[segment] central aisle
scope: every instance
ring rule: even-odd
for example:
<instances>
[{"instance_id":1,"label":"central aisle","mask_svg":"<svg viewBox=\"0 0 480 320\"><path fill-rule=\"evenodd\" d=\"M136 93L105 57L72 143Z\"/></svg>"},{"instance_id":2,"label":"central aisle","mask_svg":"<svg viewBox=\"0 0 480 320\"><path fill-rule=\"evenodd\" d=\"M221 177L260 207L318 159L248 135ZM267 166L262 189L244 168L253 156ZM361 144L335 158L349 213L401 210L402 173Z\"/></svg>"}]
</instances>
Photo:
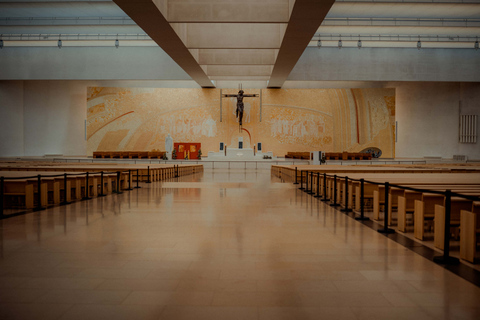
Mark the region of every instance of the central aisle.
<instances>
[{"instance_id":1,"label":"central aisle","mask_svg":"<svg viewBox=\"0 0 480 320\"><path fill-rule=\"evenodd\" d=\"M2 258L0 262L0 318L85 319L382 319L479 319L480 289L299 190L270 176L270 171L216 169L192 176L148 184L132 191L2 221Z\"/></svg>"}]
</instances>

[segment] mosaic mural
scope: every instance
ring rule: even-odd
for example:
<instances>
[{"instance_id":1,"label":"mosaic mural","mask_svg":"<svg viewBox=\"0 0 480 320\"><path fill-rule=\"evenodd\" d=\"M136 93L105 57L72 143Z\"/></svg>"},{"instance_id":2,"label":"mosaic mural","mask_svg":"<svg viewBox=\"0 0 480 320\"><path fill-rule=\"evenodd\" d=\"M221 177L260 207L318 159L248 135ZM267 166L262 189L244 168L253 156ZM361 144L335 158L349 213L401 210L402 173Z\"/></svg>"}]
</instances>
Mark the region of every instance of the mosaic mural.
<instances>
[{"instance_id":1,"label":"mosaic mural","mask_svg":"<svg viewBox=\"0 0 480 320\"><path fill-rule=\"evenodd\" d=\"M278 156L283 156L289 151L305 151L320 150L330 152L340 152L344 151L357 152L368 147L376 147L381 149L384 157L394 157L395 89L244 89L246 94L259 94L259 97L244 99L245 108L243 130L239 129L238 122L235 116L236 98L221 98L222 94L234 94L238 90L230 89L115 88L99 87L89 87L87 95L87 140L88 156L95 151L138 151L165 150L165 137L170 133L175 142L200 142L202 146L202 154L207 155L209 151L219 152L219 143L223 142L230 147L238 147L238 141L243 139L244 148L252 148L255 143L262 142L263 151L271 151Z\"/></svg>"}]
</instances>

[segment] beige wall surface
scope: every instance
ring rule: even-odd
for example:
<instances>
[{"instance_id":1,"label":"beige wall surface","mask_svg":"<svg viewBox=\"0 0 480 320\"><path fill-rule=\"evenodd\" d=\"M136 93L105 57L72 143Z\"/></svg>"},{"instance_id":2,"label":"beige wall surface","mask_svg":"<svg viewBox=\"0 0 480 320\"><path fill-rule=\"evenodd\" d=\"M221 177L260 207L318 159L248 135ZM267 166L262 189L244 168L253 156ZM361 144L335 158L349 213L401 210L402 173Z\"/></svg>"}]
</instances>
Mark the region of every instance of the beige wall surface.
<instances>
[{"instance_id":1,"label":"beige wall surface","mask_svg":"<svg viewBox=\"0 0 480 320\"><path fill-rule=\"evenodd\" d=\"M236 98L228 97L221 98L221 94L235 94L237 90L229 89L130 88L89 87L87 91L87 155L92 155L93 151L165 150L165 137L170 133L175 142L201 142L204 156L210 151L218 151L220 141L231 147L237 147L239 138L243 138L245 148L253 148L254 144L261 142L265 151L273 151L274 155L282 156L291 151L306 151L319 150L334 152L348 151L357 152L368 147L377 147L381 149L384 157L395 157L394 131L395 119L395 89L374 88L354 89L245 89L245 94L256 94L260 96L244 98L245 108L243 126L241 130L235 116Z\"/></svg>"}]
</instances>

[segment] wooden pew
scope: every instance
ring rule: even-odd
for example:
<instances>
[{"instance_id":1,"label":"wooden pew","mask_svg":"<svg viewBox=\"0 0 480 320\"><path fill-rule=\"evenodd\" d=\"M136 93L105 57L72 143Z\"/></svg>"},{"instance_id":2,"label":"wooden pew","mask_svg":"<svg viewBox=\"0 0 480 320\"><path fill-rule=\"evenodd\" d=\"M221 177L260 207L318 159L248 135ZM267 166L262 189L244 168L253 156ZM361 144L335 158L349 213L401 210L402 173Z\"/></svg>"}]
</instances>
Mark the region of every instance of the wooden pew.
<instances>
[{"instance_id":1,"label":"wooden pew","mask_svg":"<svg viewBox=\"0 0 480 320\"><path fill-rule=\"evenodd\" d=\"M476 263L476 256L477 248L480 243L480 202L473 202L471 211L461 210L460 233L460 258L472 263Z\"/></svg>"},{"instance_id":2,"label":"wooden pew","mask_svg":"<svg viewBox=\"0 0 480 320\"><path fill-rule=\"evenodd\" d=\"M406 232L407 218L407 214L414 215L415 205L415 200L421 200L422 193L414 191L405 190L404 195L402 196L398 196L397 201L398 206L397 215L397 230L401 232Z\"/></svg>"},{"instance_id":3,"label":"wooden pew","mask_svg":"<svg viewBox=\"0 0 480 320\"><path fill-rule=\"evenodd\" d=\"M458 197L451 197L450 224L450 232L455 229L455 239L459 236L457 232L460 226L461 212L463 210L471 210L473 201ZM445 211L445 198L443 205L435 205L434 230L434 246L444 251L445 229L446 220Z\"/></svg>"},{"instance_id":4,"label":"wooden pew","mask_svg":"<svg viewBox=\"0 0 480 320\"><path fill-rule=\"evenodd\" d=\"M435 216L435 205L443 204L444 199L443 195L428 193L423 193L421 200L415 200L414 219L414 237L420 240L424 240L425 232L425 223L432 224Z\"/></svg>"},{"instance_id":5,"label":"wooden pew","mask_svg":"<svg viewBox=\"0 0 480 320\"><path fill-rule=\"evenodd\" d=\"M4 199L5 207L24 207L27 209L34 209L34 185L37 181L31 180L24 179L26 180L5 180L4 187Z\"/></svg>"}]
</instances>

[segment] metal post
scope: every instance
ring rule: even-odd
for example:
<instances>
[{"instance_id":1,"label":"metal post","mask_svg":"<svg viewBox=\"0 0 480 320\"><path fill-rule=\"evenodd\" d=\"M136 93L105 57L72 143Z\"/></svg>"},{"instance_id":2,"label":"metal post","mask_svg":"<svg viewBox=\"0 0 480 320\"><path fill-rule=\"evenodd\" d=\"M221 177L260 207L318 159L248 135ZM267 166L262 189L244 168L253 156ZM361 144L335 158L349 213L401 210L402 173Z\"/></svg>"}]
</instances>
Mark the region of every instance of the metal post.
<instances>
[{"instance_id":1,"label":"metal post","mask_svg":"<svg viewBox=\"0 0 480 320\"><path fill-rule=\"evenodd\" d=\"M345 190L344 194L345 202L345 208L340 211L347 213L352 211L349 207L349 201L348 184L348 176L346 176L345 179Z\"/></svg>"},{"instance_id":2,"label":"metal post","mask_svg":"<svg viewBox=\"0 0 480 320\"><path fill-rule=\"evenodd\" d=\"M310 172L310 192L309 190L308 194L314 194L313 189L313 181L314 173L312 172Z\"/></svg>"},{"instance_id":3,"label":"metal post","mask_svg":"<svg viewBox=\"0 0 480 320\"><path fill-rule=\"evenodd\" d=\"M309 171L306 171L306 178L305 183L306 181L305 188L304 192L309 193L309 188L308 190L309 184Z\"/></svg>"},{"instance_id":4,"label":"metal post","mask_svg":"<svg viewBox=\"0 0 480 320\"><path fill-rule=\"evenodd\" d=\"M106 196L104 193L104 173L105 172L101 171L101 193L97 196L101 197Z\"/></svg>"},{"instance_id":5,"label":"metal post","mask_svg":"<svg viewBox=\"0 0 480 320\"><path fill-rule=\"evenodd\" d=\"M132 181L132 176L131 169L128 170L129 174L129 186L127 190L133 190L131 186L131 181L132 183L131 179Z\"/></svg>"},{"instance_id":6,"label":"metal post","mask_svg":"<svg viewBox=\"0 0 480 320\"><path fill-rule=\"evenodd\" d=\"M360 217L356 217L355 219L360 221L369 220L369 218L365 217L364 214L364 179L360 179L361 184L360 185L360 213L361 213Z\"/></svg>"},{"instance_id":7,"label":"metal post","mask_svg":"<svg viewBox=\"0 0 480 320\"><path fill-rule=\"evenodd\" d=\"M89 172L86 172L86 176L85 193L85 197L82 199L85 200L92 199L89 196Z\"/></svg>"},{"instance_id":8,"label":"metal post","mask_svg":"<svg viewBox=\"0 0 480 320\"><path fill-rule=\"evenodd\" d=\"M298 182L297 171L297 167L295 167L295 180L294 184L298 185L299 183Z\"/></svg>"},{"instance_id":9,"label":"metal post","mask_svg":"<svg viewBox=\"0 0 480 320\"><path fill-rule=\"evenodd\" d=\"M321 173L317 172L317 185L316 190L317 188L315 198L317 198L321 197L319 191L320 193L320 174Z\"/></svg>"},{"instance_id":10,"label":"metal post","mask_svg":"<svg viewBox=\"0 0 480 320\"><path fill-rule=\"evenodd\" d=\"M0 218L3 218L4 214L4 176L0 177Z\"/></svg>"},{"instance_id":11,"label":"metal post","mask_svg":"<svg viewBox=\"0 0 480 320\"><path fill-rule=\"evenodd\" d=\"M304 192L308 193L309 192L308 187L309 178L308 180L309 177L309 173L310 172L306 171L306 175L305 186Z\"/></svg>"},{"instance_id":12,"label":"metal post","mask_svg":"<svg viewBox=\"0 0 480 320\"><path fill-rule=\"evenodd\" d=\"M150 175L150 168L151 167L147 166L147 170L148 178L147 183L152 183Z\"/></svg>"},{"instance_id":13,"label":"metal post","mask_svg":"<svg viewBox=\"0 0 480 320\"><path fill-rule=\"evenodd\" d=\"M67 173L64 173L64 201L60 204L63 205L69 204L71 203L67 201Z\"/></svg>"},{"instance_id":14,"label":"metal post","mask_svg":"<svg viewBox=\"0 0 480 320\"><path fill-rule=\"evenodd\" d=\"M333 190L334 196L334 200L332 204L329 205L331 206L339 206L339 204L337 202L337 190L336 192L337 186L336 175L334 175L334 185Z\"/></svg>"},{"instance_id":15,"label":"metal post","mask_svg":"<svg viewBox=\"0 0 480 320\"><path fill-rule=\"evenodd\" d=\"M323 196L321 200L322 202L326 202L330 200L331 199L327 199L326 190L327 180L327 176L325 172L323 175L324 179L323 186Z\"/></svg>"},{"instance_id":16,"label":"metal post","mask_svg":"<svg viewBox=\"0 0 480 320\"><path fill-rule=\"evenodd\" d=\"M121 172L119 171L117 171L117 192L115 193L120 194L124 193L120 190L120 186Z\"/></svg>"},{"instance_id":17,"label":"metal post","mask_svg":"<svg viewBox=\"0 0 480 320\"><path fill-rule=\"evenodd\" d=\"M301 178L300 187L299 189L302 190L304 190L303 185L303 171L300 171Z\"/></svg>"},{"instance_id":18,"label":"metal post","mask_svg":"<svg viewBox=\"0 0 480 320\"><path fill-rule=\"evenodd\" d=\"M384 228L382 229L376 230L380 233L383 233L388 234L395 233L395 230L388 228L388 217L389 197L389 182L385 182L385 193L384 212Z\"/></svg>"},{"instance_id":19,"label":"metal post","mask_svg":"<svg viewBox=\"0 0 480 320\"><path fill-rule=\"evenodd\" d=\"M450 228L451 206L451 190L446 190L445 195L445 217L444 240L444 252L443 256L437 256L433 258L433 261L440 264L459 264L459 259L449 256L450 244Z\"/></svg>"},{"instance_id":20,"label":"metal post","mask_svg":"<svg viewBox=\"0 0 480 320\"><path fill-rule=\"evenodd\" d=\"M137 169L136 172L136 187L134 188L142 188L140 187L139 186L139 169Z\"/></svg>"},{"instance_id":21,"label":"metal post","mask_svg":"<svg viewBox=\"0 0 480 320\"><path fill-rule=\"evenodd\" d=\"M38 203L37 204L37 208L34 210L37 211L42 210L41 195L41 175L38 175L37 178L37 199Z\"/></svg>"}]
</instances>

